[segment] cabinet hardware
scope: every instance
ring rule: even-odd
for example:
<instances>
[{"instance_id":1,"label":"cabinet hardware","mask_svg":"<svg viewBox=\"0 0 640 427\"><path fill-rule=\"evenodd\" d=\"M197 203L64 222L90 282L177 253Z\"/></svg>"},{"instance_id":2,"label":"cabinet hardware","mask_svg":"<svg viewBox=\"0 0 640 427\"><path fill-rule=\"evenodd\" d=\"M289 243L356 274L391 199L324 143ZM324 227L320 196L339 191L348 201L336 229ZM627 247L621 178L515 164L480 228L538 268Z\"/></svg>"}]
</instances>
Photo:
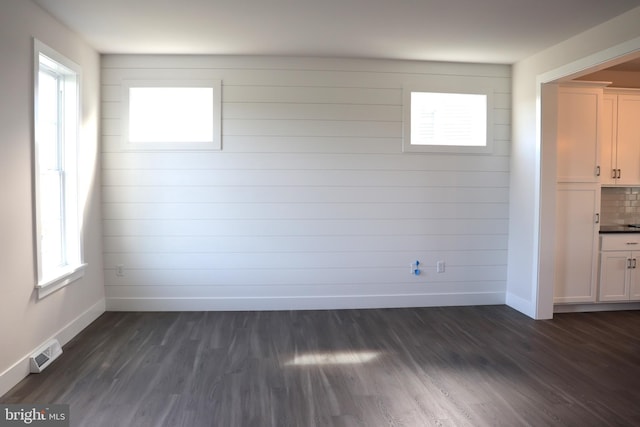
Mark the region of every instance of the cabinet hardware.
<instances>
[{"instance_id":1,"label":"cabinet hardware","mask_svg":"<svg viewBox=\"0 0 640 427\"><path fill-rule=\"evenodd\" d=\"M621 169L617 169L617 174L616 179L620 179L621 177Z\"/></svg>"},{"instance_id":2,"label":"cabinet hardware","mask_svg":"<svg viewBox=\"0 0 640 427\"><path fill-rule=\"evenodd\" d=\"M596 166L596 175L598 178L601 174L601 171L600 166Z\"/></svg>"},{"instance_id":3,"label":"cabinet hardware","mask_svg":"<svg viewBox=\"0 0 640 427\"><path fill-rule=\"evenodd\" d=\"M597 213L595 215L595 223L598 224L600 223L600 215L601 214Z\"/></svg>"},{"instance_id":4,"label":"cabinet hardware","mask_svg":"<svg viewBox=\"0 0 640 427\"><path fill-rule=\"evenodd\" d=\"M627 269L630 269L631 267L631 259L627 259Z\"/></svg>"},{"instance_id":5,"label":"cabinet hardware","mask_svg":"<svg viewBox=\"0 0 640 427\"><path fill-rule=\"evenodd\" d=\"M637 242L626 242L626 245L636 245L639 243Z\"/></svg>"},{"instance_id":6,"label":"cabinet hardware","mask_svg":"<svg viewBox=\"0 0 640 427\"><path fill-rule=\"evenodd\" d=\"M616 169L612 169L612 174L611 178L614 179L616 179L617 175Z\"/></svg>"},{"instance_id":7,"label":"cabinet hardware","mask_svg":"<svg viewBox=\"0 0 640 427\"><path fill-rule=\"evenodd\" d=\"M634 258L632 261L632 268L635 269L637 264L637 259Z\"/></svg>"}]
</instances>

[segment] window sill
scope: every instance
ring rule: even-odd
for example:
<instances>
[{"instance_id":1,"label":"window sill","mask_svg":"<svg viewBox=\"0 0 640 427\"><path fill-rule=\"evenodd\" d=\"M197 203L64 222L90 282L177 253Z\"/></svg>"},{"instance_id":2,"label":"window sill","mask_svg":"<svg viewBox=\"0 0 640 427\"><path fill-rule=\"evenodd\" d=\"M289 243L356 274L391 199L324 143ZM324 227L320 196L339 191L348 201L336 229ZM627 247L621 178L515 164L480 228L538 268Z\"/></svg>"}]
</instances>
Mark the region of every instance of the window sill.
<instances>
[{"instance_id":1,"label":"window sill","mask_svg":"<svg viewBox=\"0 0 640 427\"><path fill-rule=\"evenodd\" d=\"M38 299L41 299L70 284L83 277L87 264L79 264L63 271L55 278L37 284L36 288L38 292Z\"/></svg>"},{"instance_id":2,"label":"window sill","mask_svg":"<svg viewBox=\"0 0 640 427\"><path fill-rule=\"evenodd\" d=\"M124 141L122 146L123 150L135 152L171 151L221 151L222 149L221 142L194 142L172 143L151 142L141 143Z\"/></svg>"}]
</instances>

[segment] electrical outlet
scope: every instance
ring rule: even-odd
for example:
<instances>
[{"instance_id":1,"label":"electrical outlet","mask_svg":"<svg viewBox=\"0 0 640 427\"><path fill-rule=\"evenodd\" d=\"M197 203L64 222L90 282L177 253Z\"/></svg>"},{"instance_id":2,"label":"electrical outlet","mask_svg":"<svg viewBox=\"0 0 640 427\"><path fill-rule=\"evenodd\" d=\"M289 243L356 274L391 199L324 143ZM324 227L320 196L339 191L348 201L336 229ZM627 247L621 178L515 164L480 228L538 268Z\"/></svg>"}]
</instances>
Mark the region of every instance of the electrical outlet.
<instances>
[{"instance_id":1,"label":"electrical outlet","mask_svg":"<svg viewBox=\"0 0 640 427\"><path fill-rule=\"evenodd\" d=\"M116 276L121 277L125 276L124 275L124 266L123 264L120 264L116 265Z\"/></svg>"},{"instance_id":2,"label":"electrical outlet","mask_svg":"<svg viewBox=\"0 0 640 427\"><path fill-rule=\"evenodd\" d=\"M439 273L444 273L445 271L445 262L443 261L437 261L436 266L436 272Z\"/></svg>"}]
</instances>

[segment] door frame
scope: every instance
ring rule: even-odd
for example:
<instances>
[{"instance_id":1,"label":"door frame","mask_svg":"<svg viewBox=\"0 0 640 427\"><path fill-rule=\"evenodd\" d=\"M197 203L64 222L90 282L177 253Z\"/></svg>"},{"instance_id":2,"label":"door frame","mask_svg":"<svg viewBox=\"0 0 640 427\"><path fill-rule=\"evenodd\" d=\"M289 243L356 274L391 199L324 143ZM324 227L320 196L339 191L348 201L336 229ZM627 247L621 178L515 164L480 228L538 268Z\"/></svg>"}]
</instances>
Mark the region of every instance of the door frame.
<instances>
[{"instance_id":1,"label":"door frame","mask_svg":"<svg viewBox=\"0 0 640 427\"><path fill-rule=\"evenodd\" d=\"M553 317L554 307L553 298L554 292L555 270L554 265L555 261L556 193L556 155L557 145L555 137L556 122L552 117L556 117L557 105L557 94L553 84L567 81L640 57L640 38L636 38L538 75L536 79L536 88L537 110L536 114L537 140L539 156L537 168L538 175L538 191L536 195L537 213L538 218L535 222L538 228L535 233L537 249L537 287L534 291L535 319L549 319Z\"/></svg>"}]
</instances>

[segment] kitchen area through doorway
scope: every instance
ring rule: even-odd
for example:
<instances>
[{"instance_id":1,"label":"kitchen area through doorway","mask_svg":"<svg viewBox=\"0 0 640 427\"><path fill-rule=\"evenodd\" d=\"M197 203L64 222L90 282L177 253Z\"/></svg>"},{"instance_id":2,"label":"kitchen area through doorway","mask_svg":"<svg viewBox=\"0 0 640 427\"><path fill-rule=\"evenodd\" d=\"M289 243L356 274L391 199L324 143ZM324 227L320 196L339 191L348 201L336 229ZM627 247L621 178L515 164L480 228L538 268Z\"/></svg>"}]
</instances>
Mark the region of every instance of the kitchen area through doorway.
<instances>
[{"instance_id":1,"label":"kitchen area through doorway","mask_svg":"<svg viewBox=\"0 0 640 427\"><path fill-rule=\"evenodd\" d=\"M640 59L636 58L566 81L553 83L553 96L557 97L556 122L551 130L555 137L557 153L556 176L556 223L554 301L554 312L640 309L640 197Z\"/></svg>"}]
</instances>

